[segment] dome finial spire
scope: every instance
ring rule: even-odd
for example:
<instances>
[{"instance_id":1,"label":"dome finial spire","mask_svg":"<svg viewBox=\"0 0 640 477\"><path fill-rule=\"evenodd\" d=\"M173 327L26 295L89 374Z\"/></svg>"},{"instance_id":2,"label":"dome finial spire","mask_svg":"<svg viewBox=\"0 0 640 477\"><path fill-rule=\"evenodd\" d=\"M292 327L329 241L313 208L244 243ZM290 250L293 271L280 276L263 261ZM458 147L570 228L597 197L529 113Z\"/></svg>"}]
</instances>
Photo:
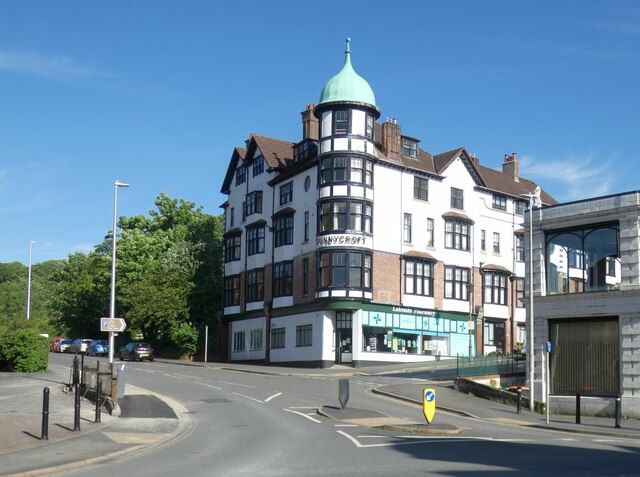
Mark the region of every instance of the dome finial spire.
<instances>
[{"instance_id":1,"label":"dome finial spire","mask_svg":"<svg viewBox=\"0 0 640 477\"><path fill-rule=\"evenodd\" d=\"M345 60L345 64L349 63L350 65L350 54L351 56L350 44L351 40L349 36L348 38L347 36L346 41Z\"/></svg>"}]
</instances>

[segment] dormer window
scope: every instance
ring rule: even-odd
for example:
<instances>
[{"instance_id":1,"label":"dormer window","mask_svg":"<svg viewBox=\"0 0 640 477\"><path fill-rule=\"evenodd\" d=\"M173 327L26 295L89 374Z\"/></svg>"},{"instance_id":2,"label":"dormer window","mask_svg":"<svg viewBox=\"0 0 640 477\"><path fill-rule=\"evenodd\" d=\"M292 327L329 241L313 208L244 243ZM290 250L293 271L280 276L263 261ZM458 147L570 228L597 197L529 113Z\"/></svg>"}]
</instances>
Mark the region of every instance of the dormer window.
<instances>
[{"instance_id":1,"label":"dormer window","mask_svg":"<svg viewBox=\"0 0 640 477\"><path fill-rule=\"evenodd\" d=\"M246 168L242 165L236 169L236 185L240 185L246 181Z\"/></svg>"},{"instance_id":2,"label":"dormer window","mask_svg":"<svg viewBox=\"0 0 640 477\"><path fill-rule=\"evenodd\" d=\"M254 177L264 172L264 157L261 155L254 159L253 166L253 177Z\"/></svg>"},{"instance_id":3,"label":"dormer window","mask_svg":"<svg viewBox=\"0 0 640 477\"><path fill-rule=\"evenodd\" d=\"M402 155L408 157L417 158L417 141L409 138L403 137L402 140Z\"/></svg>"},{"instance_id":4,"label":"dormer window","mask_svg":"<svg viewBox=\"0 0 640 477\"><path fill-rule=\"evenodd\" d=\"M493 209L495 209L499 210L506 211L507 207L507 199L506 197L501 195L493 194L492 199L492 205Z\"/></svg>"}]
</instances>

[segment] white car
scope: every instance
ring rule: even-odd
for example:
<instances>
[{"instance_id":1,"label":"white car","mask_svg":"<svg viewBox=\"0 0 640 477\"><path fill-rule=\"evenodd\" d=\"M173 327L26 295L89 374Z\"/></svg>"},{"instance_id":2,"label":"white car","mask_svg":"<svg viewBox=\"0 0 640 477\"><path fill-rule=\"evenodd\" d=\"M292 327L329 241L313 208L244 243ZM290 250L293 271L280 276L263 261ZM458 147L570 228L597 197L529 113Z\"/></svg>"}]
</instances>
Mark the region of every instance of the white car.
<instances>
[{"instance_id":1,"label":"white car","mask_svg":"<svg viewBox=\"0 0 640 477\"><path fill-rule=\"evenodd\" d=\"M72 344L69 346L68 351L70 353L85 353L88 345L94 340L90 339L83 339L79 338L79 339L74 340Z\"/></svg>"}]
</instances>

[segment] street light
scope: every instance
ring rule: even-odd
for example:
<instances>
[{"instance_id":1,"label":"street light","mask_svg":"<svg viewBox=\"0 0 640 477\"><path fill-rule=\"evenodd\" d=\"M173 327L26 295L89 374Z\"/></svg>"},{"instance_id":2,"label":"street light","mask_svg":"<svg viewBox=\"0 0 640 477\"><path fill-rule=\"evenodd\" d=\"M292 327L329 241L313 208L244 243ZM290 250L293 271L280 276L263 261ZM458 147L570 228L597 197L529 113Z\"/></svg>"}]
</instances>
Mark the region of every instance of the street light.
<instances>
[{"instance_id":1,"label":"street light","mask_svg":"<svg viewBox=\"0 0 640 477\"><path fill-rule=\"evenodd\" d=\"M31 291L31 286L32 264L32 247L36 242L31 240L29 243L29 261L28 276L27 299L27 304L26 319L29 320L30 318L30 313Z\"/></svg>"},{"instance_id":2,"label":"street light","mask_svg":"<svg viewBox=\"0 0 640 477\"><path fill-rule=\"evenodd\" d=\"M116 180L114 183L114 206L113 221L112 244L112 258L111 281L110 314L110 318L115 318L115 293L116 271L116 244L117 212L117 195L119 187L129 187L129 184L123 183ZM109 362L111 366L113 364L114 346L114 334L110 330L109 335Z\"/></svg>"},{"instance_id":3,"label":"street light","mask_svg":"<svg viewBox=\"0 0 640 477\"><path fill-rule=\"evenodd\" d=\"M529 410L533 412L535 408L534 404L534 378L535 372L534 355L534 311L533 288L533 240L532 217L533 207L541 207L541 200L540 198L541 190L538 185L533 193L521 194L520 197L525 197L529 199L529 311L527 325L527 354L529 389Z\"/></svg>"}]
</instances>

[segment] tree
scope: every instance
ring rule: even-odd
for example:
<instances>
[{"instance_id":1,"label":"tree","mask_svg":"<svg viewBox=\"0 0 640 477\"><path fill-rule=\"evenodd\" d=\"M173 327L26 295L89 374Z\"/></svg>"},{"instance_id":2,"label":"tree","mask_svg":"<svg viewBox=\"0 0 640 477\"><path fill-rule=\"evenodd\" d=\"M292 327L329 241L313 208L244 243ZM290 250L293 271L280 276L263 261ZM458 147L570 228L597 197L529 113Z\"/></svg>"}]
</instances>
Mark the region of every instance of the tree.
<instances>
[{"instance_id":1,"label":"tree","mask_svg":"<svg viewBox=\"0 0 640 477\"><path fill-rule=\"evenodd\" d=\"M179 355L194 354L199 329L216 317L216 311L220 309L221 286L222 276L222 222L220 218L205 214L194 203L170 198L162 193L155 201L157 209L149 212L149 219L141 216L120 219L119 224L123 231L118 244L118 276L122 278L118 286L120 302L131 331L142 333L145 339L169 352L176 347ZM105 242L103 249L109 248Z\"/></svg>"},{"instance_id":2,"label":"tree","mask_svg":"<svg viewBox=\"0 0 640 477\"><path fill-rule=\"evenodd\" d=\"M84 337L92 337L97 335L99 331L99 319L104 316L108 316L109 310L110 284L110 270L111 262L110 257L92 252L88 254L80 253L71 254L62 268L54 274L58 283L52 302L52 306L55 311L54 323L59 331L66 331L69 336Z\"/></svg>"}]
</instances>

